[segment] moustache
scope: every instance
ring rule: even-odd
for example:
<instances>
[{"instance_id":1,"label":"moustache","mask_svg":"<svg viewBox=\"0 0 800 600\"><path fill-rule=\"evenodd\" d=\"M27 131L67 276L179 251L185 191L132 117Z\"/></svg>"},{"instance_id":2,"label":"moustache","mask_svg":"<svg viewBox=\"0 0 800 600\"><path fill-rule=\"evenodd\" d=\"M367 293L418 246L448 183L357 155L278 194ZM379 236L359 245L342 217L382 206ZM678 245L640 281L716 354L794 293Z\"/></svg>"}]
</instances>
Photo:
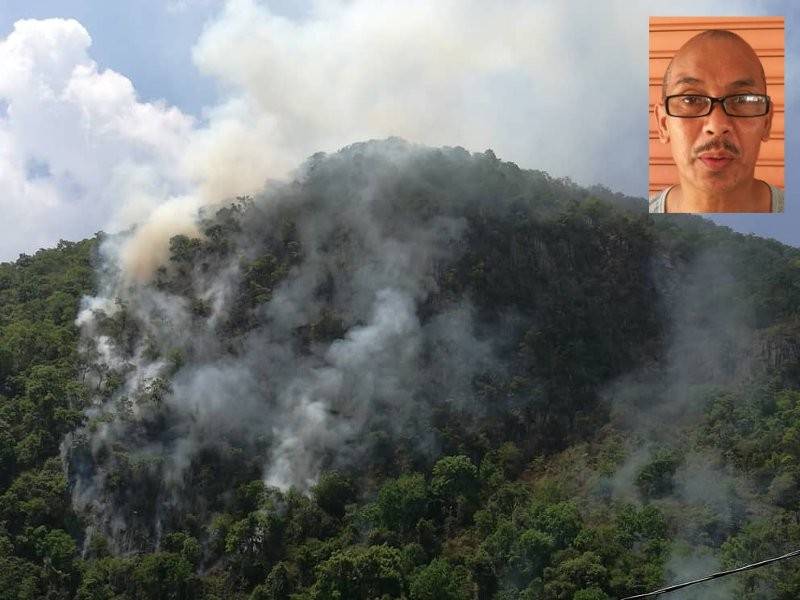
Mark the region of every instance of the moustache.
<instances>
[{"instance_id":1,"label":"moustache","mask_svg":"<svg viewBox=\"0 0 800 600\"><path fill-rule=\"evenodd\" d=\"M693 152L695 158L702 153L711 150L723 149L733 155L738 157L740 155L740 151L738 147L727 139L715 138L695 148Z\"/></svg>"}]
</instances>

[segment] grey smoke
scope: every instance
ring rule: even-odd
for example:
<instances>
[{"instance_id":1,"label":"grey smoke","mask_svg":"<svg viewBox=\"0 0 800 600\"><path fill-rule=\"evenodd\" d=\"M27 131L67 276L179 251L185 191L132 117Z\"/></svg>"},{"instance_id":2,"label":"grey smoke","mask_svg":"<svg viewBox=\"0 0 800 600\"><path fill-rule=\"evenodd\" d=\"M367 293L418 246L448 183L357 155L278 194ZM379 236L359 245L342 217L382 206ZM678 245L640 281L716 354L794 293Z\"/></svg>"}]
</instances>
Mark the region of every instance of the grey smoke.
<instances>
[{"instance_id":1,"label":"grey smoke","mask_svg":"<svg viewBox=\"0 0 800 600\"><path fill-rule=\"evenodd\" d=\"M696 422L702 414L708 397L723 386L736 382L744 383L750 379L757 364L753 352L755 340L753 309L743 292L742 284L734 275L733 256L724 248L710 247L684 264L674 264L665 256L656 257L651 267L659 290L659 305L655 307L664 325L663 350L658 365L648 365L646 369L629 373L615 382L607 392L616 421L648 439L671 444L678 442L671 436L683 426Z\"/></svg>"},{"instance_id":2,"label":"grey smoke","mask_svg":"<svg viewBox=\"0 0 800 600\"><path fill-rule=\"evenodd\" d=\"M652 502L672 518L674 537L665 575L665 584L674 584L700 578L722 569L718 550L723 541L740 530L745 522L767 513L769 509L755 492L753 482L723 461L718 450L705 443L699 426L711 401L725 390L748 385L761 371L753 304L736 275L735 254L730 247L709 245L697 255L683 261L665 256L656 257L651 267L659 289L660 305L658 309L665 325L662 357L658 364L626 374L611 385L607 392L613 420L626 434L628 441L627 457L606 484L612 499L631 503ZM672 480L672 490L663 497L646 500L635 484L636 477L660 448L674 451L679 461ZM736 583L735 578L707 583L674 593L677 598L713 600L733 597Z\"/></svg>"},{"instance_id":3,"label":"grey smoke","mask_svg":"<svg viewBox=\"0 0 800 600\"><path fill-rule=\"evenodd\" d=\"M93 359L88 376L97 392L87 424L66 438L63 449L70 465L74 505L123 549L137 543L127 535L137 526L124 520L126 497L109 487L109 475L126 467L120 460L145 460L150 479L157 481L157 506L178 507L187 501L182 490L193 460L205 449L235 448L261 460L261 477L267 485L308 491L325 468L354 468L370 450L363 433L377 429L397 444L411 443L422 452L436 450L430 424L432 403L453 402L463 410L476 411L471 383L475 375L497 367L491 341L478 335L472 306L467 298L441 306L434 315L421 319L420 308L437 290L437 268L458 257L465 225L464 218L411 212L394 205L390 187L411 177L421 151L401 142L358 146L356 159L375 163L365 181L338 183L348 177L346 159L335 155L325 160L337 170L335 179L319 190L309 173L320 161L314 158L297 175L296 184L273 186L250 209L256 219L230 238L236 249L226 263L205 271L197 264L166 267L174 278L182 268L192 294L209 308L199 319L193 302L161 285L131 283L113 261L125 239L109 238L103 251L109 259L100 297L86 298L78 320L85 355ZM235 335L227 329L248 262L269 252L262 240L276 234L286 214L295 214L297 256L284 278L271 289L269 299L251 311L259 326ZM316 341L304 347L297 339L297 329L312 327L334 314L342 333L329 342ZM132 334L121 344L107 332L124 318ZM162 515L139 515L157 535ZM358 168L350 176L361 179L365 170ZM312 186L298 195L295 189L302 185Z\"/></svg>"},{"instance_id":4,"label":"grey smoke","mask_svg":"<svg viewBox=\"0 0 800 600\"><path fill-rule=\"evenodd\" d=\"M723 568L719 560L705 549L701 549L690 547L684 547L673 552L666 566L669 581L681 582L690 581L704 577ZM709 581L671 593L672 598L679 600L726 600L735 597L735 579L728 578Z\"/></svg>"}]
</instances>

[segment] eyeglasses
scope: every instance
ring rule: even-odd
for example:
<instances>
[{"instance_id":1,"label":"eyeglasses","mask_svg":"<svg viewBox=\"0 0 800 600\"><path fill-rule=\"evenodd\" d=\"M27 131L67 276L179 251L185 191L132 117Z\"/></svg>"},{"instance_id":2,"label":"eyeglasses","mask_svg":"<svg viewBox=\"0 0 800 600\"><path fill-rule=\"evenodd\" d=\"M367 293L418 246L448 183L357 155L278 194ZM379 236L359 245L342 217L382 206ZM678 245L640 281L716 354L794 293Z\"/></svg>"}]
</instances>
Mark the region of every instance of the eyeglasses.
<instances>
[{"instance_id":1,"label":"eyeglasses","mask_svg":"<svg viewBox=\"0 0 800 600\"><path fill-rule=\"evenodd\" d=\"M711 113L714 103L719 102L727 115L737 117L754 117L766 115L769 111L770 103L770 96L759 94L740 94L725 96L716 98L702 95L684 94L667 96L664 101L667 114L674 117L687 118L702 117Z\"/></svg>"}]
</instances>

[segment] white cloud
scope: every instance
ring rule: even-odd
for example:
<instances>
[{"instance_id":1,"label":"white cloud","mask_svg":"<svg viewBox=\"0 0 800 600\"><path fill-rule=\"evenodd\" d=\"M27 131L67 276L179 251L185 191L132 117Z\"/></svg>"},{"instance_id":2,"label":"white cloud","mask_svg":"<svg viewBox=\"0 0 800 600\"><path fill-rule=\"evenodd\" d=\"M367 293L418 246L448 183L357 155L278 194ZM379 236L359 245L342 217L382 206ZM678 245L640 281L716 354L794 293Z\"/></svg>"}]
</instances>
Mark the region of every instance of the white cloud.
<instances>
[{"instance_id":1,"label":"white cloud","mask_svg":"<svg viewBox=\"0 0 800 600\"><path fill-rule=\"evenodd\" d=\"M0 95L7 109L0 119L0 206L5 216L0 229L0 260L13 259L19 252L30 252L61 239L79 239L107 226L123 227L142 219L167 198L186 189L188 182L180 170L181 156L193 127L192 118L163 103L139 103L130 80L111 70L100 71L88 54L91 40L87 31L74 19L18 20L12 33L0 43Z\"/></svg>"}]
</instances>

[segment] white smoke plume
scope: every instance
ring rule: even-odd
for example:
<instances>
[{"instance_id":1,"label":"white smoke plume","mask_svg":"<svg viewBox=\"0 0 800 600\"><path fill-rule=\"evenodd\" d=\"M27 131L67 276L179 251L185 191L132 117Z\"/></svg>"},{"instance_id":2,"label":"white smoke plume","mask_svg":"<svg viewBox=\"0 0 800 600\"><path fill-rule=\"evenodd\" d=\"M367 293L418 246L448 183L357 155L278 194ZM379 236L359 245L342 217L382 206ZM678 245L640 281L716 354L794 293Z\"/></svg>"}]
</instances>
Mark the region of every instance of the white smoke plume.
<instances>
[{"instance_id":1,"label":"white smoke plume","mask_svg":"<svg viewBox=\"0 0 800 600\"><path fill-rule=\"evenodd\" d=\"M262 479L270 486L308 490L325 468L352 468L373 451L366 432L377 432L392 444L409 444L425 455L437 445L431 433L431 411L446 402L477 414L471 383L476 375L498 368L490 339L477 334L472 306L466 298L443 303L433 316L421 317L421 307L437 293L441 268L459 256L465 218L446 214L455 206L424 207L408 213L405 196L399 193L433 151L394 141L354 146L332 157L311 159L292 186L278 186L242 208L248 216L226 233L230 251L223 260L207 252L180 259L180 245L173 242L172 258L150 284L129 283L110 274L103 298L86 298L77 322L82 330L90 382L96 393L88 424L69 436L64 445L72 481L74 504L123 549L137 544L130 531L145 526L157 532L162 515L131 508L131 499L108 478L121 474L156 487L150 500L164 507L181 506L193 465L206 450L245 452L241 464L260 464ZM274 270L276 279L249 283L253 269ZM203 231L209 245L214 234L207 226ZM128 522L137 513L146 524ZM251 294L260 299L255 305L246 305Z\"/></svg>"}]
</instances>

